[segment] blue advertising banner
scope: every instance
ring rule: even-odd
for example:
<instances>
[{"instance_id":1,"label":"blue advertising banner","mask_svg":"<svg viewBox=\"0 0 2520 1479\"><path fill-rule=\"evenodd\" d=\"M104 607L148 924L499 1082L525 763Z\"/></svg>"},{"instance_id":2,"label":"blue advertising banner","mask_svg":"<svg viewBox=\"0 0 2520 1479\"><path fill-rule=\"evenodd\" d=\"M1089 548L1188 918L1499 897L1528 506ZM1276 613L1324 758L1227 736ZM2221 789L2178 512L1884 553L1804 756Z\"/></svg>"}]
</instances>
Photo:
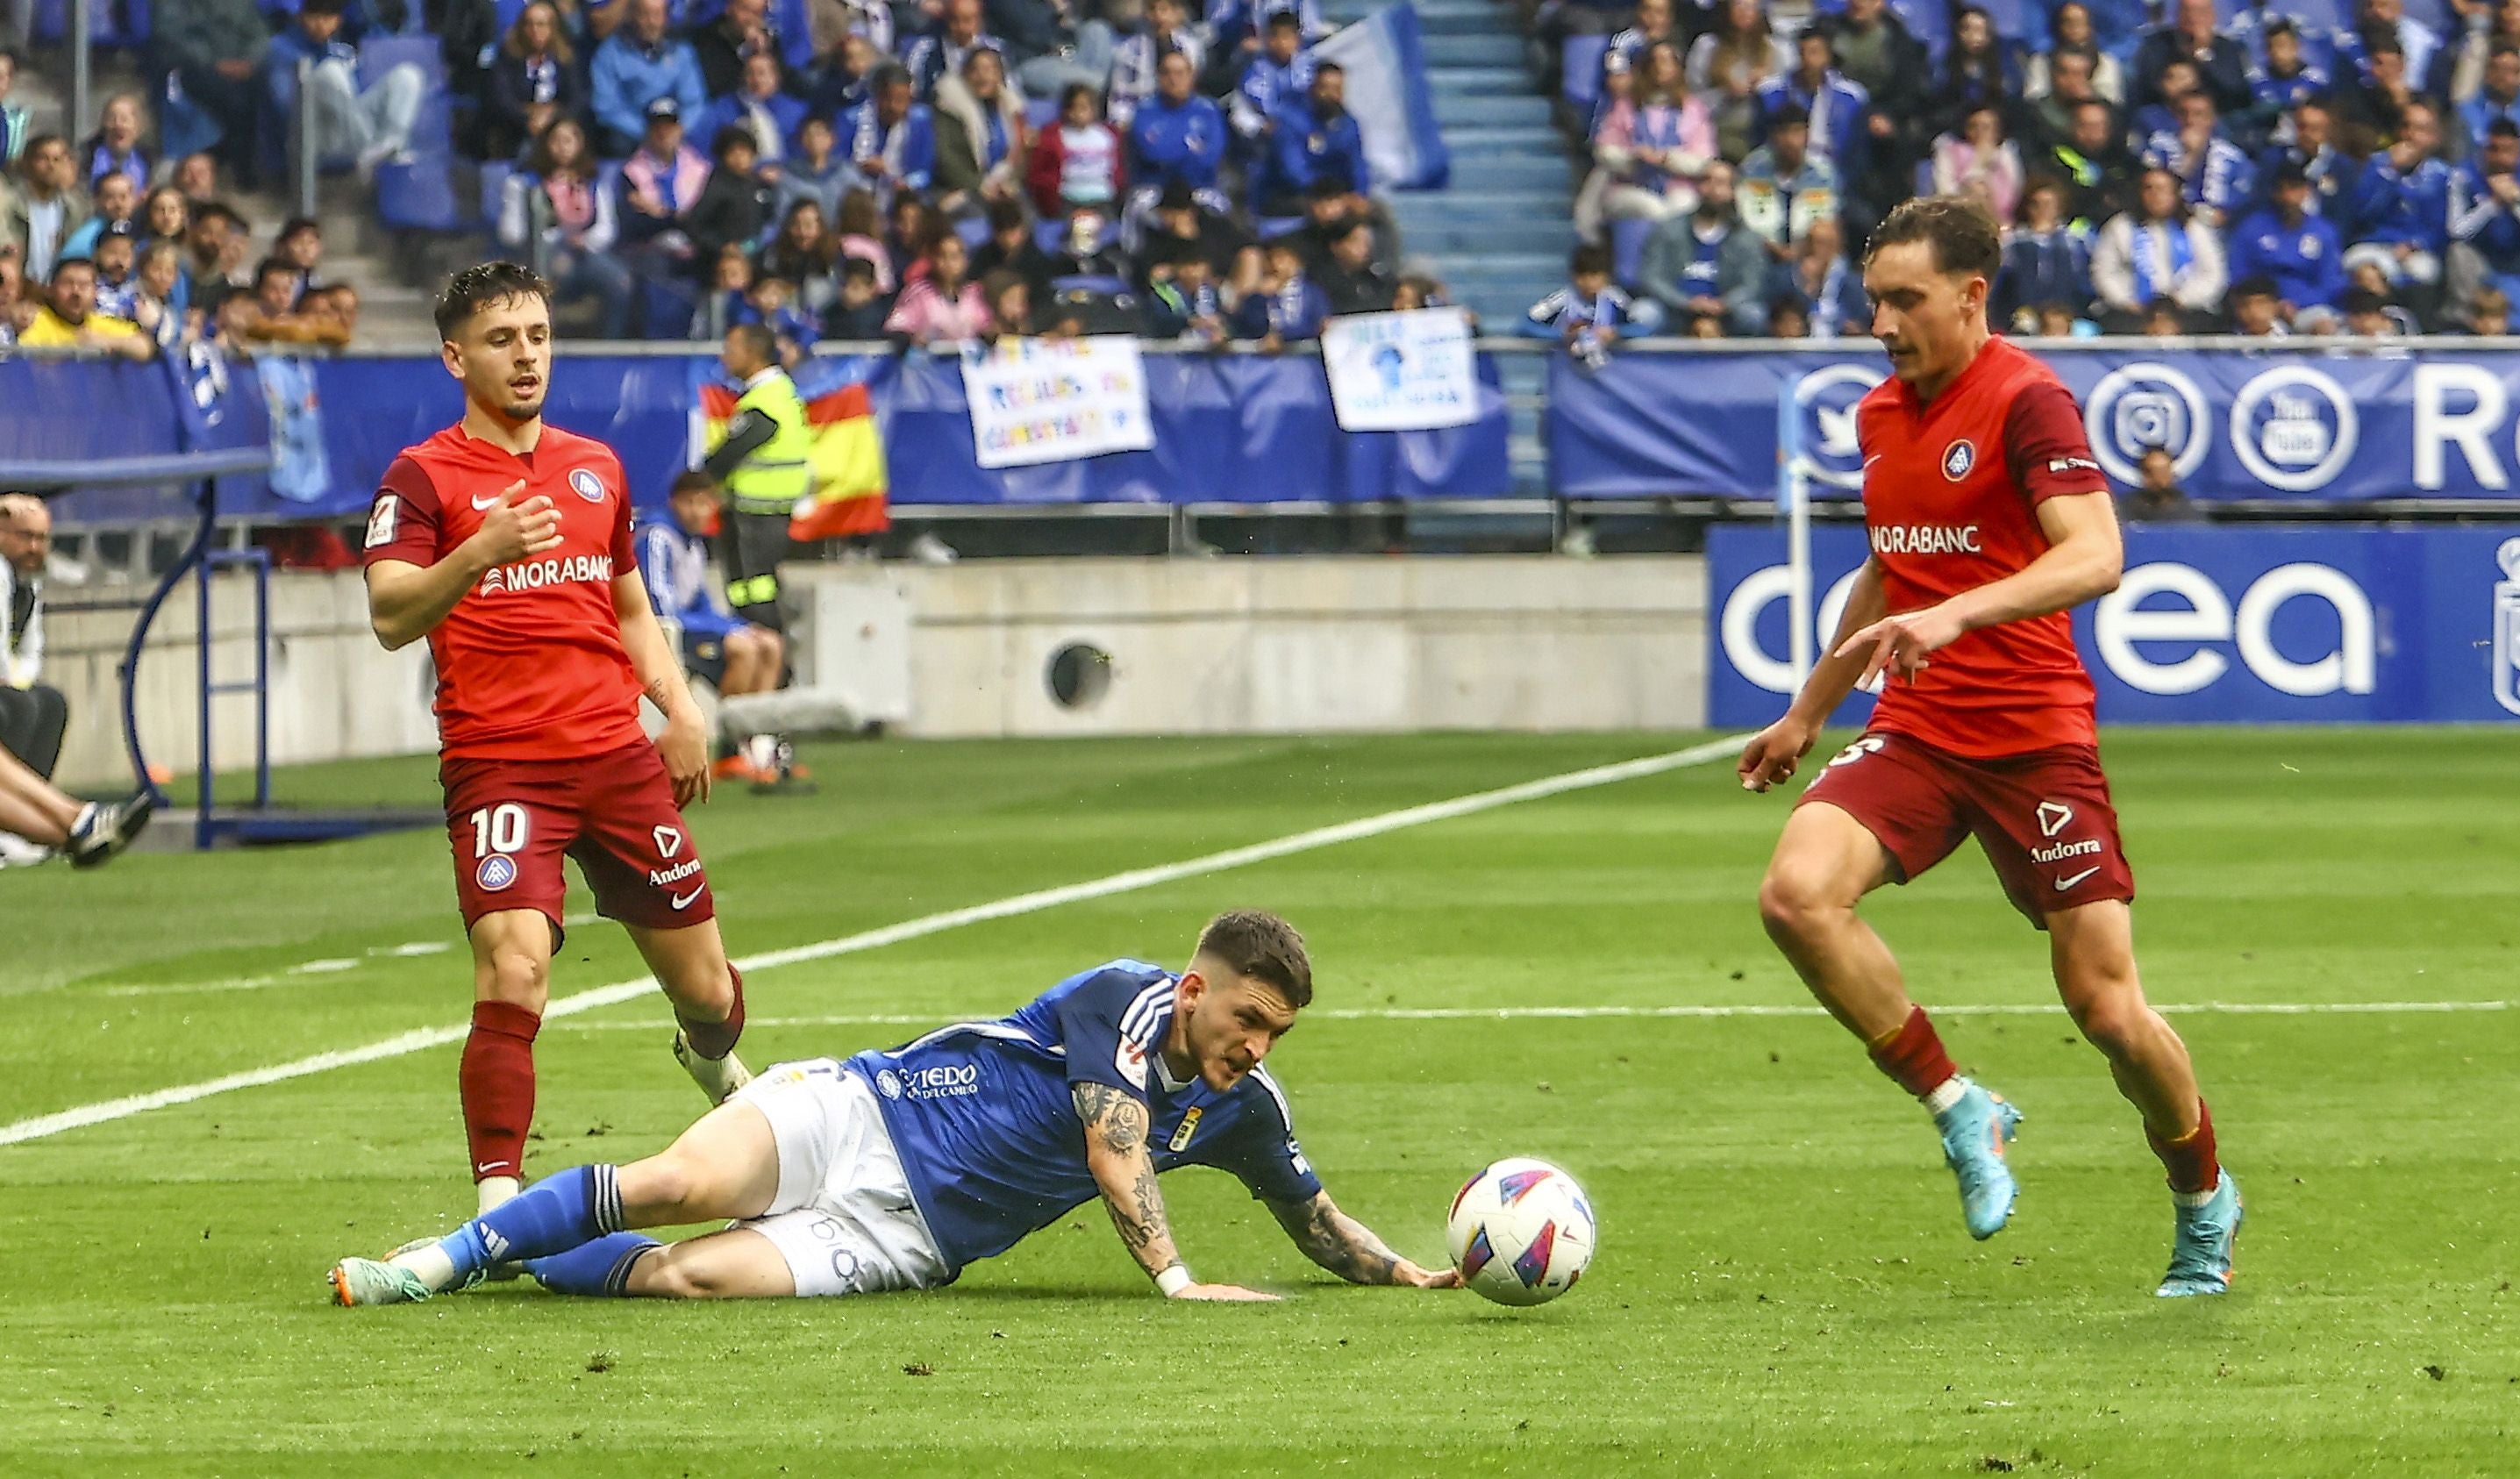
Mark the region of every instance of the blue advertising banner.
<instances>
[{"instance_id":1,"label":"blue advertising banner","mask_svg":"<svg viewBox=\"0 0 2520 1479\"><path fill-rule=\"evenodd\" d=\"M2171 451L2181 485L2195 498L2323 501L2512 496L2520 449L2520 352L2401 347L2348 353L2221 350L2156 352L2123 347L2039 349L2081 402L2095 455L2115 482L2131 487L2141 452L2158 445ZM1739 498L1773 498L1778 487L1779 408L1790 394L1819 496L1852 496L1860 471L1851 407L1887 373L1886 360L1868 342L1779 353L1626 353L1596 372L1551 357L1549 444L1556 489L1570 497L1610 498L1691 493Z\"/></svg>"},{"instance_id":2,"label":"blue advertising banner","mask_svg":"<svg viewBox=\"0 0 2520 1479\"><path fill-rule=\"evenodd\" d=\"M1317 357L1149 353L1144 358L1155 448L1033 467L984 471L977 464L959 360L927 354L818 357L799 371L807 392L853 379L866 381L882 431L893 505L1356 502L1431 497L1495 497L1510 491L1507 407L1492 358L1479 360L1481 417L1469 426L1423 431L1347 433L1337 427L1324 367ZM714 355L616 357L568 354L557 363L545 415L554 426L608 441L623 460L636 508L660 511L673 475L689 465L698 382L714 371ZM394 454L451 423L461 412L460 389L435 359L347 358L316 362L336 501L363 508Z\"/></svg>"},{"instance_id":3,"label":"blue advertising banner","mask_svg":"<svg viewBox=\"0 0 2520 1479\"><path fill-rule=\"evenodd\" d=\"M2520 719L2520 524L2493 526L2132 526L2121 588L2074 612L2077 641L2097 689L2102 723L2432 722ZM1726 728L1762 725L1783 713L1791 684L1784 531L1774 525L1726 525L1710 531L1709 721ZM1830 638L1868 546L1858 524L1822 524L1813 529L1818 642ZM1860 725L1871 700L1859 693L1839 711L1837 723Z\"/></svg>"}]
</instances>

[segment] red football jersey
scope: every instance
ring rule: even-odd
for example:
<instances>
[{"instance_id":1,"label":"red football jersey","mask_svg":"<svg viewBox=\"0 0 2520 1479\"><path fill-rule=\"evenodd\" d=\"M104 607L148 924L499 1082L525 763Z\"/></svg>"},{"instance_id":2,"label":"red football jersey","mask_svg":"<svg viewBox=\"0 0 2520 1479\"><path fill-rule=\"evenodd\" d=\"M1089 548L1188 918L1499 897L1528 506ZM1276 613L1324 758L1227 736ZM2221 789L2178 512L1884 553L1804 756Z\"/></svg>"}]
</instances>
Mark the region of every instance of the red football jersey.
<instances>
[{"instance_id":1,"label":"red football jersey","mask_svg":"<svg viewBox=\"0 0 2520 1479\"><path fill-rule=\"evenodd\" d=\"M1863 494L1870 550L1881 570L1888 612L1907 613L2015 573L2051 547L2034 512L2048 498L2106 491L2072 394L2042 362L1997 336L1928 406L1896 377L1881 382L1859 403L1856 426L1864 463ZM2094 690L2075 646L2069 614L2061 612L1976 629L1934 653L1912 683L1892 677L1875 710L1872 728L1905 734L1957 755L1991 758L2070 743L2095 744Z\"/></svg>"},{"instance_id":2,"label":"red football jersey","mask_svg":"<svg viewBox=\"0 0 2520 1479\"><path fill-rule=\"evenodd\" d=\"M474 533L500 493L520 477L526 482L516 502L548 496L561 516L562 545L550 552L490 569L428 636L437 675L435 707L444 756L531 760L570 759L616 750L645 738L639 719L641 689L623 644L611 587L616 574L636 569L626 484L618 459L604 443L545 426L533 452L520 456L468 434L459 424L403 452L387 469L371 511L364 557L432 566Z\"/></svg>"}]
</instances>

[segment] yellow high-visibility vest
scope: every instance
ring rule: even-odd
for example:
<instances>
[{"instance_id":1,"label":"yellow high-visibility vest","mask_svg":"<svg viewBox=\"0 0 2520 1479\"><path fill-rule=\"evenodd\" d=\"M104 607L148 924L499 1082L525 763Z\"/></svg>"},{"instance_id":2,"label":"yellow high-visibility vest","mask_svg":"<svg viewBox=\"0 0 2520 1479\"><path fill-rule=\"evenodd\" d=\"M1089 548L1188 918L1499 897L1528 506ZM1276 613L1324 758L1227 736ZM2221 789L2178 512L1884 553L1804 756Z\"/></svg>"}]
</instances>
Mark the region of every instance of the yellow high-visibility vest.
<instances>
[{"instance_id":1,"label":"yellow high-visibility vest","mask_svg":"<svg viewBox=\"0 0 2520 1479\"><path fill-rule=\"evenodd\" d=\"M769 440L749 454L726 478L725 491L737 513L789 516L812 490L812 450L805 406L791 379L783 371L774 371L770 376L742 393L736 403L738 412L750 411L769 419L775 428Z\"/></svg>"}]
</instances>

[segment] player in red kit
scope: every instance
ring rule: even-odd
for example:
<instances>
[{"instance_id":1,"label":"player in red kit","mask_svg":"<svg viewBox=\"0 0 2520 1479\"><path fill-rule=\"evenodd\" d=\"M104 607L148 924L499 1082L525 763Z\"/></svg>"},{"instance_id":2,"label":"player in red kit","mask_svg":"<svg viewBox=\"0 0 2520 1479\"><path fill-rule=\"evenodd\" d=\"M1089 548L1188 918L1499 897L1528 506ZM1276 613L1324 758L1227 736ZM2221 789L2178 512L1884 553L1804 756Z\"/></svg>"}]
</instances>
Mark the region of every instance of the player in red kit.
<instances>
[{"instance_id":1,"label":"player in red kit","mask_svg":"<svg viewBox=\"0 0 2520 1479\"><path fill-rule=\"evenodd\" d=\"M1816 667L1786 715L1748 741L1738 767L1743 785L1758 791L1793 775L1826 719L1860 683L1887 680L1868 730L1804 789L1763 880L1759 905L1771 936L1831 1014L1865 1040L1876 1064L1933 1110L1973 1237L1991 1237L2009 1218L2017 1188L2003 1152L2021 1116L2011 1104L1957 1073L1925 1012L1908 998L1896 961L1855 908L1875 887L1913 879L1974 834L2015 907L2049 936L2052 974L2067 1008L2141 1116L2174 1191L2176 1233L2162 1297L2220 1294L2228 1288L2241 1207L2236 1182L2219 1167L2211 1123L2184 1044L2144 1000L2132 948L2133 881L2096 748L2092 687L2073 642L2068 609L2117 587L2124 556L2113 506L2071 394L2036 358L1989 332L1985 303L2001 258L1997 224L1979 205L1934 197L1896 206L1870 241L1864 280L1894 374L1857 407L1870 558L1856 578L1833 649Z\"/></svg>"},{"instance_id":2,"label":"player in red kit","mask_svg":"<svg viewBox=\"0 0 2520 1479\"><path fill-rule=\"evenodd\" d=\"M562 934L564 855L576 859L602 914L623 924L678 1014L674 1053L713 1100L722 1100L749 1080L734 1051L744 1020L742 982L723 950L708 884L680 809L709 791L704 727L648 599L633 551L631 511L621 466L609 448L542 422L552 357L548 285L526 268L492 262L457 274L435 307L445 368L465 385L464 419L398 457L382 478L364 543L372 625L389 650L426 636L435 664L444 794L461 908L473 953L475 1006L459 1078L473 1175L484 1210L516 1193L536 1093L532 1046L547 999L550 960ZM665 715L666 729L652 744L639 722L642 693Z\"/></svg>"}]
</instances>

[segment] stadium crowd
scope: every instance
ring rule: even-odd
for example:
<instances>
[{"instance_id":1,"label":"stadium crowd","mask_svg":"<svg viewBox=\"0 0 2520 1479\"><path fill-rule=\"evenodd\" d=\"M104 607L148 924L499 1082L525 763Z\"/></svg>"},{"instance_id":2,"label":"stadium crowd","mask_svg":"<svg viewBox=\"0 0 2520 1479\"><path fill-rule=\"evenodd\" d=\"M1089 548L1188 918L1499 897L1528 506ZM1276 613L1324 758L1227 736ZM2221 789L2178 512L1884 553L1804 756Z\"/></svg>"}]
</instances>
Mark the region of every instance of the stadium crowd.
<instances>
[{"instance_id":1,"label":"stadium crowd","mask_svg":"<svg viewBox=\"0 0 2520 1479\"><path fill-rule=\"evenodd\" d=\"M2000 327L2051 335L2506 332L2520 286L2520 0L2448 0L2448 28L2408 16L2405 0L2361 0L2346 25L2321 29L2286 14L2299 6L2244 7L2226 20L2212 0L2171 0L2151 26L2141 0L2004 5L2009 30L1986 8L1928 0L1826 0L1790 28L1759 0L1640 0L1631 11L1569 0L1520 0L1542 65L1591 151L1568 287L1534 306L1526 329L1588 352L1627 334L1826 338L1867 334L1868 313L1856 257L1873 222L1912 192L1964 193L1982 200L2005 229L2005 262L1990 308Z\"/></svg>"},{"instance_id":2,"label":"stadium crowd","mask_svg":"<svg viewBox=\"0 0 2520 1479\"><path fill-rule=\"evenodd\" d=\"M1327 29L1309 0L1211 0L1196 18L1178 0L1108 0L1090 11L1054 0L431 0L416 18L397 0L195 0L162 10L150 54L173 92L215 125L216 145L180 160L152 159L144 101L125 94L106 104L97 134L79 146L0 123L9 167L0 186L0 334L29 346L73 342L148 352L151 342L345 342L357 309L310 275L322 244L314 222L291 222L271 259L244 261L249 229L214 185L278 178L304 85L318 157L366 177L425 155L428 75L408 62L362 68L360 44L423 22L438 41L456 150L497 173L491 233L504 249L544 269L595 336L716 338L734 323L768 323L790 351L831 336L922 343L1008 332L1121 332L1273 344L1315 336L1324 316L1439 298L1432 282L1399 280L1395 230L1378 206L1340 68L1311 52ZM18 60L0 53L0 119Z\"/></svg>"}]
</instances>

